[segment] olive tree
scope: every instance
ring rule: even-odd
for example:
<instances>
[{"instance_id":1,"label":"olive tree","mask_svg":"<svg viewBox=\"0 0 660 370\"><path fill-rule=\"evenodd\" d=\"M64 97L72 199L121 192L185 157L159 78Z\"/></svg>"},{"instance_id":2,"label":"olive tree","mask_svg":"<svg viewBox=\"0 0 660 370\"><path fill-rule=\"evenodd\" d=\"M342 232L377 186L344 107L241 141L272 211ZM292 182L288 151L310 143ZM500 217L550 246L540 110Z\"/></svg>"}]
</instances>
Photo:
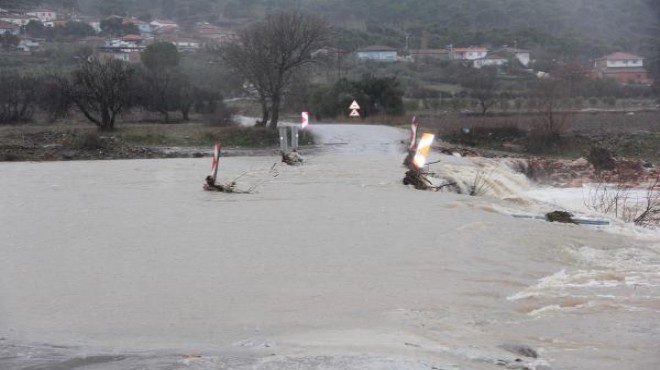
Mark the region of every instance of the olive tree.
<instances>
[{"instance_id":1,"label":"olive tree","mask_svg":"<svg viewBox=\"0 0 660 370\"><path fill-rule=\"evenodd\" d=\"M250 26L238 33L237 40L221 49L223 60L246 80L246 88L253 90L261 105L262 115L261 125L266 125L270 120L270 127L276 128L279 118L281 103L287 94L295 76L299 74L302 69L314 63L312 52L321 48L329 34L329 29L326 23L317 17L305 14L295 10L289 10L269 14L262 20Z\"/></svg>"}]
</instances>

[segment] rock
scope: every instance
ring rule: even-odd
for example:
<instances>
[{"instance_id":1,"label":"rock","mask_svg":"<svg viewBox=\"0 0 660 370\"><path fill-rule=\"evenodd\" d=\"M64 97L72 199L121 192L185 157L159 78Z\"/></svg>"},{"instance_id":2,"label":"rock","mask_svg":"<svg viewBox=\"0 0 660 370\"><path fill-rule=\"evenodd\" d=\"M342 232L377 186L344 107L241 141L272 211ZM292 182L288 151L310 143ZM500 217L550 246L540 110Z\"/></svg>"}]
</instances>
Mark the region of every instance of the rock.
<instances>
[{"instance_id":1,"label":"rock","mask_svg":"<svg viewBox=\"0 0 660 370\"><path fill-rule=\"evenodd\" d=\"M65 160L70 160L75 159L78 155L79 153L76 151L71 150L63 152L62 157Z\"/></svg>"}]
</instances>

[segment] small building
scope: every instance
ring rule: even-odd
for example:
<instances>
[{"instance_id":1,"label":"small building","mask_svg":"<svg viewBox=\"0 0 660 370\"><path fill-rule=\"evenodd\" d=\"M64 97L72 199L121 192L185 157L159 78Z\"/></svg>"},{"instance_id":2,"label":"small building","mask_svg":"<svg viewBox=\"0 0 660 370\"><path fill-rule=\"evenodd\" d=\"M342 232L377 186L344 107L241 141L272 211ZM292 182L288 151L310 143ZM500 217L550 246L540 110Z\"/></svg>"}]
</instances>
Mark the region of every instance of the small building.
<instances>
[{"instance_id":1,"label":"small building","mask_svg":"<svg viewBox=\"0 0 660 370\"><path fill-rule=\"evenodd\" d=\"M57 12L51 10L45 9L37 9L24 13L28 16L34 17L39 19L42 23L51 22L57 20L58 16Z\"/></svg>"},{"instance_id":2,"label":"small building","mask_svg":"<svg viewBox=\"0 0 660 370\"><path fill-rule=\"evenodd\" d=\"M154 37L153 41L160 42L167 42L173 44L180 52L197 50L201 47L201 43L197 40L187 37L180 37L177 35L161 35Z\"/></svg>"},{"instance_id":3,"label":"small building","mask_svg":"<svg viewBox=\"0 0 660 370\"><path fill-rule=\"evenodd\" d=\"M110 46L104 46L98 48L95 53L95 57L102 61L113 60L119 60L131 63L141 63L141 49L137 48L118 47Z\"/></svg>"},{"instance_id":4,"label":"small building","mask_svg":"<svg viewBox=\"0 0 660 370\"><path fill-rule=\"evenodd\" d=\"M649 75L648 71L644 67L644 58L638 55L624 52L616 52L595 60L593 74L596 78L611 78L622 83L647 84L648 85L652 84L652 80Z\"/></svg>"},{"instance_id":5,"label":"small building","mask_svg":"<svg viewBox=\"0 0 660 370\"><path fill-rule=\"evenodd\" d=\"M12 23L0 20L0 35L3 35L8 33L14 35L18 35L20 32L20 26L17 25Z\"/></svg>"},{"instance_id":6,"label":"small building","mask_svg":"<svg viewBox=\"0 0 660 370\"><path fill-rule=\"evenodd\" d=\"M129 34L124 36L120 38L121 41L126 43L131 46L137 46L142 45L144 41L144 37L137 35L133 34Z\"/></svg>"},{"instance_id":7,"label":"small building","mask_svg":"<svg viewBox=\"0 0 660 370\"><path fill-rule=\"evenodd\" d=\"M150 24L153 28L153 29L157 29L163 27L172 27L179 28L178 24L175 21L169 20L156 19L156 20L151 21Z\"/></svg>"},{"instance_id":8,"label":"small building","mask_svg":"<svg viewBox=\"0 0 660 370\"><path fill-rule=\"evenodd\" d=\"M460 60L473 60L485 58L489 52L486 48L476 47L469 47L467 48L450 48L449 52L451 59Z\"/></svg>"},{"instance_id":9,"label":"small building","mask_svg":"<svg viewBox=\"0 0 660 370\"><path fill-rule=\"evenodd\" d=\"M25 15L6 13L2 13L4 14L0 14L0 21L3 21L14 24L19 26L23 26L27 25L30 21L34 20L35 21L39 21L39 19L35 17Z\"/></svg>"},{"instance_id":10,"label":"small building","mask_svg":"<svg viewBox=\"0 0 660 370\"><path fill-rule=\"evenodd\" d=\"M25 52L31 52L38 51L41 49L42 45L45 41L46 40L35 38L21 38L18 45L17 44L17 49L22 51Z\"/></svg>"},{"instance_id":11,"label":"small building","mask_svg":"<svg viewBox=\"0 0 660 370\"><path fill-rule=\"evenodd\" d=\"M507 64L509 60L507 56L502 53L492 53L484 58L473 60L473 66L478 69L487 66L493 66L498 67L503 66Z\"/></svg>"},{"instance_id":12,"label":"small building","mask_svg":"<svg viewBox=\"0 0 660 370\"><path fill-rule=\"evenodd\" d=\"M386 46L373 45L362 49L357 51L357 59L363 61L390 62L397 62L398 56L397 49Z\"/></svg>"}]
</instances>

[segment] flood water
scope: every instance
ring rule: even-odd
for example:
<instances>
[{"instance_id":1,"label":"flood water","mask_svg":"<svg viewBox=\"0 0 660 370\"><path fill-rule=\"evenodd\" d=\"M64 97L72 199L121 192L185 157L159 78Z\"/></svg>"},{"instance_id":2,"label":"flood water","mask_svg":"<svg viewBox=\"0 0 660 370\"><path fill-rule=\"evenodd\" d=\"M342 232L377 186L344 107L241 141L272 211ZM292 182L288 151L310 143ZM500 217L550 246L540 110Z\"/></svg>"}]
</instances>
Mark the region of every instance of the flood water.
<instances>
[{"instance_id":1,"label":"flood water","mask_svg":"<svg viewBox=\"0 0 660 370\"><path fill-rule=\"evenodd\" d=\"M365 148L353 153L328 152L307 156L305 166L280 166L276 157L234 157L221 159L220 181L230 181L240 175L239 188L254 188L253 194L204 193L201 186L210 166L210 159L179 159L0 164L0 369L279 369L302 368L369 369L492 369L524 363L532 369L660 369L660 240L572 225L552 224L536 220L517 219L497 211L500 207L528 206L511 200L417 191L401 185L403 154ZM525 357L505 349L502 345L525 345L537 350L539 358ZM394 139L377 147L395 147Z\"/></svg>"}]
</instances>

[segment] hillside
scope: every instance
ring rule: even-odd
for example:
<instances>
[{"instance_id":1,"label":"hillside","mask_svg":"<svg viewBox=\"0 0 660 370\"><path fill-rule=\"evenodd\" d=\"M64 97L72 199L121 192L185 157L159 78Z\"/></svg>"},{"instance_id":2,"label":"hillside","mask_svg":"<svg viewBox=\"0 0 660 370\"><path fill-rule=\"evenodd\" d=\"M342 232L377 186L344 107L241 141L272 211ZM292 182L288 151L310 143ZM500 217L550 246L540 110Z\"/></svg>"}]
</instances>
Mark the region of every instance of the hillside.
<instances>
[{"instance_id":1,"label":"hillside","mask_svg":"<svg viewBox=\"0 0 660 370\"><path fill-rule=\"evenodd\" d=\"M651 56L658 25L656 15L649 7L655 3L651 0L254 0L2 0L0 6L10 8L41 5L99 15L126 14L140 17L144 19L160 17L173 18L183 25L191 25L198 21L225 22L234 20L239 24L258 18L270 10L294 7L322 16L338 27L349 30L341 34L338 45L350 50L376 43L402 48L406 46L413 48L439 48L452 44L458 46L479 45L500 47L505 44L534 50L543 49L552 55L572 59L588 59L616 50L625 50Z\"/></svg>"}]
</instances>

